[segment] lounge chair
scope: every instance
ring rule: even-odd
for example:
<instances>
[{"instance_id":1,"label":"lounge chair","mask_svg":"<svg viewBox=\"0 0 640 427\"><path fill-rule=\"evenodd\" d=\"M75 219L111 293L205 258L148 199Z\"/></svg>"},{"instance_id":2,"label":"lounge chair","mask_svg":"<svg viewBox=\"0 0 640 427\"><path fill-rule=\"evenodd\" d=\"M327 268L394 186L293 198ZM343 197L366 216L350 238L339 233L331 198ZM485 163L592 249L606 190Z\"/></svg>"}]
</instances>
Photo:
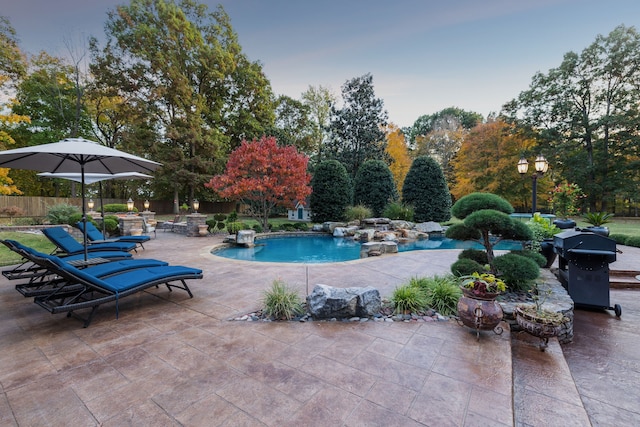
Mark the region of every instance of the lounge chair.
<instances>
[{"instance_id":1,"label":"lounge chair","mask_svg":"<svg viewBox=\"0 0 640 427\"><path fill-rule=\"evenodd\" d=\"M78 269L67 264L56 256L46 256L42 260L53 271L66 281L69 285L63 285L57 290L45 296L35 297L35 303L54 314L64 312L69 316L73 316L84 321L84 328L89 325L97 308L104 303L116 301L116 318L118 318L120 298L139 292L153 286L165 284L170 291L174 288L184 289L192 299L193 295L184 280L203 278L202 270L181 266L169 266L151 267L133 270L103 278L99 278L91 274L91 269ZM87 317L78 316L76 310L91 309ZM173 283L180 281L181 285Z\"/></svg>"},{"instance_id":2,"label":"lounge chair","mask_svg":"<svg viewBox=\"0 0 640 427\"><path fill-rule=\"evenodd\" d=\"M154 237L157 237L156 230L156 225L155 220L153 224L152 224L145 218L143 216L143 233L148 235L152 232L154 233Z\"/></svg>"},{"instance_id":3,"label":"lounge chair","mask_svg":"<svg viewBox=\"0 0 640 427\"><path fill-rule=\"evenodd\" d=\"M56 272L50 270L44 260L52 255L44 254L34 249L12 240L1 241L13 251L20 254L22 257L32 263L31 271L33 272L26 283L16 285L15 287L24 297L31 297L48 294L59 288L65 282L57 276ZM92 274L98 277L105 277L133 269L168 265L168 262L152 259L121 259L112 261L102 258L95 264L88 263L85 268L90 268ZM69 258L78 258L74 257L59 258L66 263L72 265L75 260L69 260Z\"/></svg>"},{"instance_id":4,"label":"lounge chair","mask_svg":"<svg viewBox=\"0 0 640 427\"><path fill-rule=\"evenodd\" d=\"M150 236L143 235L139 236L120 236L116 238L108 239L90 222L86 222L86 231L88 240L90 244L106 243L121 242L134 243L144 249L143 243L150 240ZM80 221L74 226L84 233L84 223Z\"/></svg>"},{"instance_id":5,"label":"lounge chair","mask_svg":"<svg viewBox=\"0 0 640 427\"><path fill-rule=\"evenodd\" d=\"M84 245L80 243L62 227L43 228L43 233L51 242L55 244L57 248L64 253L69 255L80 254L84 253ZM135 251L136 245L135 243L127 242L104 242L104 243L87 244L87 251L89 252L109 250L109 251L118 250L128 252Z\"/></svg>"},{"instance_id":6,"label":"lounge chair","mask_svg":"<svg viewBox=\"0 0 640 427\"><path fill-rule=\"evenodd\" d=\"M48 271L40 265L33 262L29 255L30 248L25 246L14 240L0 240L0 242L6 246L11 250L21 255L24 258L22 263L10 269L3 270L1 274L10 280L30 279L30 281L41 280L43 276L49 275ZM130 253L122 251L93 251L88 253L87 262L84 261L84 253L71 255L61 256L66 262L76 262L90 265L94 262L102 262L115 260L130 259L133 257Z\"/></svg>"}]
</instances>

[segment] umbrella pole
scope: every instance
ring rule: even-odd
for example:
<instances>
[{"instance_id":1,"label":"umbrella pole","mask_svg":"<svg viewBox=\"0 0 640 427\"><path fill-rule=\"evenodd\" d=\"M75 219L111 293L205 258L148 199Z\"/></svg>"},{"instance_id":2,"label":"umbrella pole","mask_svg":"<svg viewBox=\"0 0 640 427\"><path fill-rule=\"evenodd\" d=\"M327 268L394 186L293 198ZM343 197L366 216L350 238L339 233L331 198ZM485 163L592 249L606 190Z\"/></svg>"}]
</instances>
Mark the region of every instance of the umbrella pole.
<instances>
[{"instance_id":1,"label":"umbrella pole","mask_svg":"<svg viewBox=\"0 0 640 427\"><path fill-rule=\"evenodd\" d=\"M102 181L99 182L100 200L101 207L102 225L102 233L104 238L106 239L105 215L104 211L103 196Z\"/></svg>"},{"instance_id":2,"label":"umbrella pole","mask_svg":"<svg viewBox=\"0 0 640 427\"><path fill-rule=\"evenodd\" d=\"M84 261L86 262L88 258L87 237L87 221L86 217L85 196L85 172L84 163L80 163L81 167L81 182L82 204L82 211L83 233L84 257Z\"/></svg>"}]
</instances>

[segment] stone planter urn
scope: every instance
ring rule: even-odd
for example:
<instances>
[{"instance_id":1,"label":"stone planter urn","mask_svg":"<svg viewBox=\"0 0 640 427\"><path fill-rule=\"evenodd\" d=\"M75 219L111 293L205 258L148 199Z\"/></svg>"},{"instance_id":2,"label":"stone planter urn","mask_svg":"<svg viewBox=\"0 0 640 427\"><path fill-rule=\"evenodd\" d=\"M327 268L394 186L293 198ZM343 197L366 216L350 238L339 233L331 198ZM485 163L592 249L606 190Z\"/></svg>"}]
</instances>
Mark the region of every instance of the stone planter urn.
<instances>
[{"instance_id":1,"label":"stone planter urn","mask_svg":"<svg viewBox=\"0 0 640 427\"><path fill-rule=\"evenodd\" d=\"M207 236L209 232L208 231L208 225L206 224L200 224L202 225L198 225L198 234L201 236Z\"/></svg>"}]
</instances>

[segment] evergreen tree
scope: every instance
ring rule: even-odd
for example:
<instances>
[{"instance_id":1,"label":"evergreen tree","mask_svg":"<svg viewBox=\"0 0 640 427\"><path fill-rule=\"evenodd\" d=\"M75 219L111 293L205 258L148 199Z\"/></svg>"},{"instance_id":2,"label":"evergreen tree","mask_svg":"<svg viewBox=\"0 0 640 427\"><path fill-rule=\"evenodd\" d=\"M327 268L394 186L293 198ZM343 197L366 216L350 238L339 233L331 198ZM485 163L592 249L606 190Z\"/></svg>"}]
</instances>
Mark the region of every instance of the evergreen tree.
<instances>
[{"instance_id":1,"label":"evergreen tree","mask_svg":"<svg viewBox=\"0 0 640 427\"><path fill-rule=\"evenodd\" d=\"M329 127L330 136L325 148L325 158L331 158L341 161L345 166L349 175L353 178L362 164L368 160L389 160L385 151L386 147L385 135L381 128L387 125L387 113L383 108L383 101L375 97L371 73L348 81L342 86L342 95L344 102L344 107L338 110L333 106L331 112L332 116Z\"/></svg>"},{"instance_id":2,"label":"evergreen tree","mask_svg":"<svg viewBox=\"0 0 640 427\"><path fill-rule=\"evenodd\" d=\"M310 204L312 220L315 222L336 221L344 220L346 208L351 204L353 197L353 193L351 180L344 166L336 160L327 160L322 162L318 165L311 181L311 186L313 191L310 197Z\"/></svg>"},{"instance_id":3,"label":"evergreen tree","mask_svg":"<svg viewBox=\"0 0 640 427\"><path fill-rule=\"evenodd\" d=\"M354 184L354 200L356 205L361 204L372 210L374 216L381 216L387 204L398 199L398 194L395 185L392 173L388 166L382 160L367 160L358 170Z\"/></svg>"},{"instance_id":4,"label":"evergreen tree","mask_svg":"<svg viewBox=\"0 0 640 427\"><path fill-rule=\"evenodd\" d=\"M440 222L449 220L451 216L451 198L445 178L441 168L435 160L427 156L421 156L414 160L404 182L402 193L403 203L414 206L414 219L418 222L431 221Z\"/></svg>"}]
</instances>

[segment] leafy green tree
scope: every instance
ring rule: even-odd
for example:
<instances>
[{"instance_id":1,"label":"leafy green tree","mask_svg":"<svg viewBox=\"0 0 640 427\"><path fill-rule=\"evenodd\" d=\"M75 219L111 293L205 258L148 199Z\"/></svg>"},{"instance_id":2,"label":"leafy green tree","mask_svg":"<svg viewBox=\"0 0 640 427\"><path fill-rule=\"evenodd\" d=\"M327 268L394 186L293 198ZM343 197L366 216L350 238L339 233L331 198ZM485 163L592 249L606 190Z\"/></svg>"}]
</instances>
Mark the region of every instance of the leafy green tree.
<instances>
[{"instance_id":1,"label":"leafy green tree","mask_svg":"<svg viewBox=\"0 0 640 427\"><path fill-rule=\"evenodd\" d=\"M373 85L373 78L370 73L363 76L354 78L346 82L342 87L342 96L344 103L343 109L332 108L329 128L330 136L325 148L326 157L338 160L344 164L350 176L354 178L360 166L367 160L388 160L385 150L386 146L385 135L381 129L387 124L388 113L383 109L383 101L375 97Z\"/></svg>"},{"instance_id":2,"label":"leafy green tree","mask_svg":"<svg viewBox=\"0 0 640 427\"><path fill-rule=\"evenodd\" d=\"M451 123L455 122L463 129L468 131L483 121L482 115L478 113L463 110L456 107L449 107L431 115L423 115L418 117L411 128L406 133L409 146L413 147L419 136L423 137L436 130L444 128L451 128Z\"/></svg>"},{"instance_id":3,"label":"leafy green tree","mask_svg":"<svg viewBox=\"0 0 640 427\"><path fill-rule=\"evenodd\" d=\"M302 95L302 103L309 108L309 116L312 126L311 142L313 149L313 153L309 153L313 164L317 164L323 161L323 146L327 138L327 130L329 122L331 107L335 102L335 95L327 88L320 85L319 87L310 86Z\"/></svg>"},{"instance_id":4,"label":"leafy green tree","mask_svg":"<svg viewBox=\"0 0 640 427\"><path fill-rule=\"evenodd\" d=\"M353 193L352 182L346 170L342 164L336 160L325 160L317 166L311 181L312 192L310 196L310 204L312 221L316 222L337 221L341 221L345 219L345 213L348 206L352 203Z\"/></svg>"},{"instance_id":5,"label":"leafy green tree","mask_svg":"<svg viewBox=\"0 0 640 427\"><path fill-rule=\"evenodd\" d=\"M398 196L392 173L386 163L380 160L368 160L361 165L356 175L354 183L354 202L356 205L361 204L371 209L374 216L381 216L385 208L388 204L397 200Z\"/></svg>"},{"instance_id":6,"label":"leafy green tree","mask_svg":"<svg viewBox=\"0 0 640 427\"><path fill-rule=\"evenodd\" d=\"M291 145L296 146L299 151L309 155L313 155L314 149L312 140L313 136L313 126L309 116L309 107L302 102L284 95L277 97L275 112L276 116L275 123L272 129L268 129L266 133L276 137L280 145Z\"/></svg>"},{"instance_id":7,"label":"leafy green tree","mask_svg":"<svg viewBox=\"0 0 640 427\"><path fill-rule=\"evenodd\" d=\"M559 171L558 181L562 178L578 184L588 196L588 204L592 210L608 211L618 195L626 196L636 193L639 179L637 154L638 146L637 126L640 121L640 107L637 101L640 96L640 35L635 28L621 25L605 36L599 34L593 43L580 53L570 52L566 53L559 67L550 69L547 73L538 72L533 77L529 88L502 108L509 118L534 133L549 147L547 158Z\"/></svg>"},{"instance_id":8,"label":"leafy green tree","mask_svg":"<svg viewBox=\"0 0 640 427\"><path fill-rule=\"evenodd\" d=\"M212 13L203 5L191 0L172 1L158 0L132 0L128 6L120 6L109 12L105 27L106 43L102 48L95 38L90 43L93 60L91 69L101 89L115 89L108 95L126 98L138 112L132 116L136 120L127 132L135 151L147 154L164 165L156 174L154 183L158 192L167 187L173 191L174 211L178 209L180 193L186 192L188 200L197 197L207 200L212 195L201 189L211 176L222 169L227 153L243 139L256 137L273 124L274 114L270 85L258 63L249 61L243 53L224 9L220 6Z\"/></svg>"},{"instance_id":9,"label":"leafy green tree","mask_svg":"<svg viewBox=\"0 0 640 427\"><path fill-rule=\"evenodd\" d=\"M405 179L402 192L402 196L403 204L414 206L414 220L419 222L430 221L440 222L449 220L451 215L451 198L447 184L442 170L437 162L429 156L422 156L414 159Z\"/></svg>"}]
</instances>

